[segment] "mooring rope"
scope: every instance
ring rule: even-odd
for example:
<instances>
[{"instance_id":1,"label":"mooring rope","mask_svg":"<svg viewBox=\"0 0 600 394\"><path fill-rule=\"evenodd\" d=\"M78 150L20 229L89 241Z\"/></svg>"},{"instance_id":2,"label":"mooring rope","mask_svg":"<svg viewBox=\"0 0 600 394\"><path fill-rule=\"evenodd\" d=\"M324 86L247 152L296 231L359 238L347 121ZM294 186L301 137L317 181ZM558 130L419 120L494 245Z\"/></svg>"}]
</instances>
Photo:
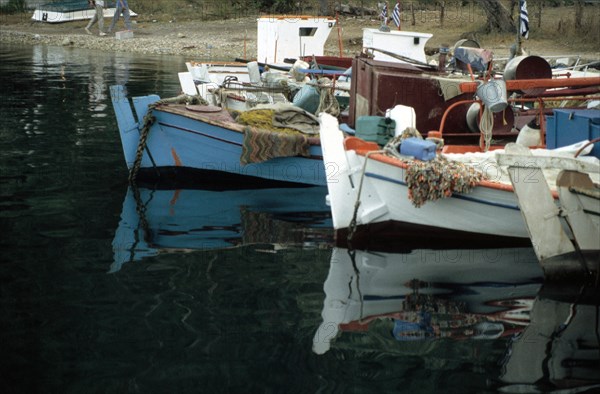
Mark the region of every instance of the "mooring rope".
<instances>
[{"instance_id":1,"label":"mooring rope","mask_svg":"<svg viewBox=\"0 0 600 394\"><path fill-rule=\"evenodd\" d=\"M380 153L385 153L385 150L380 150L376 151L373 151L366 153L365 158L361 172L361 175L354 208L353 216L348 227L348 231L347 240L348 244L350 244L355 233L357 228L357 213L361 203L360 199L361 195L364 178L365 176L367 163L370 155Z\"/></svg>"},{"instance_id":2,"label":"mooring rope","mask_svg":"<svg viewBox=\"0 0 600 394\"><path fill-rule=\"evenodd\" d=\"M132 167L129 174L129 180L130 184L135 184L136 178L140 168L144 151L145 151L150 130L156 119L152 111L157 107L164 104L183 104L204 105L208 105L208 102L200 96L192 96L183 94L177 97L162 99L148 105L148 110L143 119L143 126L140 132L140 137L133 166Z\"/></svg>"}]
</instances>

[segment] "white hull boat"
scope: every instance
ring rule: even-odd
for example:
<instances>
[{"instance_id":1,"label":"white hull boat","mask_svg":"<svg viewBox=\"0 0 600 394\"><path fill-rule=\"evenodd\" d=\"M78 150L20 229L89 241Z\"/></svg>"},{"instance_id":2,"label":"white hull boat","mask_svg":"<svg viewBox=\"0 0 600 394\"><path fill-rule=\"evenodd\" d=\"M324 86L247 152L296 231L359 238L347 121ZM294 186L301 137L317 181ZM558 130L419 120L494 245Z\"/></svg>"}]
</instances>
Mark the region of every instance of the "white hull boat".
<instances>
[{"instance_id":1,"label":"white hull boat","mask_svg":"<svg viewBox=\"0 0 600 394\"><path fill-rule=\"evenodd\" d=\"M333 224L339 240L346 233L352 233L363 228L371 232L378 226L392 226L399 223L408 224L409 231L423 230L424 234L435 235L432 231L455 234L459 238L472 239L471 235L495 238L499 236L520 239L528 239L529 235L521 215L517 198L509 181L483 180L477 183L469 193L452 193L446 198L429 201L418 207L409 199L409 187L406 181L407 162L378 152L378 146L353 137L346 138L340 129L335 118L321 114L321 139ZM488 179L496 178L503 170L494 162L487 162L489 168L479 160L477 167L488 173ZM582 164L592 171L596 171L595 182L599 176L597 160L589 164ZM522 174L525 182L535 169L524 170Z\"/></svg>"}]
</instances>

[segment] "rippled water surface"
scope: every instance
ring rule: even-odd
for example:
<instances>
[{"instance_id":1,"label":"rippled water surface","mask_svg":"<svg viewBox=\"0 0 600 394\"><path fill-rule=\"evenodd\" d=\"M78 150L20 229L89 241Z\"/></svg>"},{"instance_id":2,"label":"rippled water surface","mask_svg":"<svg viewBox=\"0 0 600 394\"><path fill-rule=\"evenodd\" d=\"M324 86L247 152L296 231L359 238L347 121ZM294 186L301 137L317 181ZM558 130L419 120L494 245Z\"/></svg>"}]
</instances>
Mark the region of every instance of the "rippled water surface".
<instances>
[{"instance_id":1,"label":"rippled water surface","mask_svg":"<svg viewBox=\"0 0 600 394\"><path fill-rule=\"evenodd\" d=\"M107 88L113 84L125 84L131 96L155 93L167 98L180 92L176 72L185 71L184 58L105 53L68 48L4 46L0 48L0 142L0 209L2 258L0 264L0 393L71 393L326 392L479 393L519 387L534 388L593 383L598 359L596 294L564 285L559 292L542 284L541 273L531 249L412 251L397 255L335 249L324 188L213 190L206 184L183 190L130 189ZM592 351L579 353L578 346Z\"/></svg>"}]
</instances>

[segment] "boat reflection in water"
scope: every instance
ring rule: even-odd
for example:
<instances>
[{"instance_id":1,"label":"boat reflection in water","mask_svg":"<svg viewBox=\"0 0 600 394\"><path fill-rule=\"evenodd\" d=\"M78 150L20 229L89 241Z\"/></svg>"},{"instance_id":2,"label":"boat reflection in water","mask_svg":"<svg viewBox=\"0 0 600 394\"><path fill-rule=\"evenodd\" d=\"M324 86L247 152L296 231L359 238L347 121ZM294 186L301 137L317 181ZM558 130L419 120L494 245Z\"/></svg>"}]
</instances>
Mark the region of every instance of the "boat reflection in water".
<instances>
[{"instance_id":1,"label":"boat reflection in water","mask_svg":"<svg viewBox=\"0 0 600 394\"><path fill-rule=\"evenodd\" d=\"M590 286L561 283L545 283L535 299L530 314L531 322L519 336L512 338L500 378L505 392L559 392L563 393L600 392L600 289L597 284Z\"/></svg>"},{"instance_id":2,"label":"boat reflection in water","mask_svg":"<svg viewBox=\"0 0 600 394\"><path fill-rule=\"evenodd\" d=\"M324 284L325 298L322 314L323 322L315 334L313 349L318 354L326 353L337 336L346 331L368 331L370 323L382 319L390 321L390 331L394 339L401 341L419 340L444 337L465 338L469 337L492 338L522 330L527 323L531 303L541 284L542 273L531 248L454 250L415 250L408 253L374 253L334 248L328 277Z\"/></svg>"},{"instance_id":3,"label":"boat reflection in water","mask_svg":"<svg viewBox=\"0 0 600 394\"><path fill-rule=\"evenodd\" d=\"M313 337L313 352L323 354L332 349L356 348L402 355L430 353L435 359L453 356L440 354L435 349L443 346L444 340L499 340L508 344L501 373L490 385L507 392L540 392L549 388L589 387L600 383L598 372L600 357L598 322L599 288L574 287L564 283L556 285L544 282L543 273L532 248L481 249L477 250L414 250L409 253L375 253L334 247L328 276L324 284L325 297L322 313L322 322ZM473 360L471 351L463 357ZM527 391L513 391L525 387Z\"/></svg>"},{"instance_id":4,"label":"boat reflection in water","mask_svg":"<svg viewBox=\"0 0 600 394\"><path fill-rule=\"evenodd\" d=\"M163 253L228 248L254 243L281 245L298 244L309 246L333 243L330 211L325 201L326 187L273 188L236 190L178 189L161 190L129 187L123 205L120 222L113 241L114 261L109 272L119 271L124 263Z\"/></svg>"}]
</instances>

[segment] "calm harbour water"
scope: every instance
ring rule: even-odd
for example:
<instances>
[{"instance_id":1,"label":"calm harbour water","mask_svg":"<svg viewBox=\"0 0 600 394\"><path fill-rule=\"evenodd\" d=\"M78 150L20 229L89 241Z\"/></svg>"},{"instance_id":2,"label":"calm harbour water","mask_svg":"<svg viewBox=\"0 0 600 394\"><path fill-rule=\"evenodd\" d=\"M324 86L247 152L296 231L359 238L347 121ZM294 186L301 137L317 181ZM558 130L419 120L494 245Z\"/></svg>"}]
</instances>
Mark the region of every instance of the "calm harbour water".
<instances>
[{"instance_id":1,"label":"calm harbour water","mask_svg":"<svg viewBox=\"0 0 600 394\"><path fill-rule=\"evenodd\" d=\"M588 384L598 361L597 322L597 307L581 301L575 306L566 295L560 301L543 293L541 271L530 248L474 251L416 251L402 254L371 254L334 248L324 188L239 191L130 189L108 91L111 84L126 84L130 96L157 93L166 98L178 94L177 71L184 71L184 58L106 53L67 48L2 46L0 50L0 141L0 210L2 258L0 264L0 393L78 393L319 392L482 393L515 384L549 387L571 373ZM580 359L560 346L583 342L595 349L590 361L562 368L551 360ZM563 283L561 293L580 292Z\"/></svg>"}]
</instances>

